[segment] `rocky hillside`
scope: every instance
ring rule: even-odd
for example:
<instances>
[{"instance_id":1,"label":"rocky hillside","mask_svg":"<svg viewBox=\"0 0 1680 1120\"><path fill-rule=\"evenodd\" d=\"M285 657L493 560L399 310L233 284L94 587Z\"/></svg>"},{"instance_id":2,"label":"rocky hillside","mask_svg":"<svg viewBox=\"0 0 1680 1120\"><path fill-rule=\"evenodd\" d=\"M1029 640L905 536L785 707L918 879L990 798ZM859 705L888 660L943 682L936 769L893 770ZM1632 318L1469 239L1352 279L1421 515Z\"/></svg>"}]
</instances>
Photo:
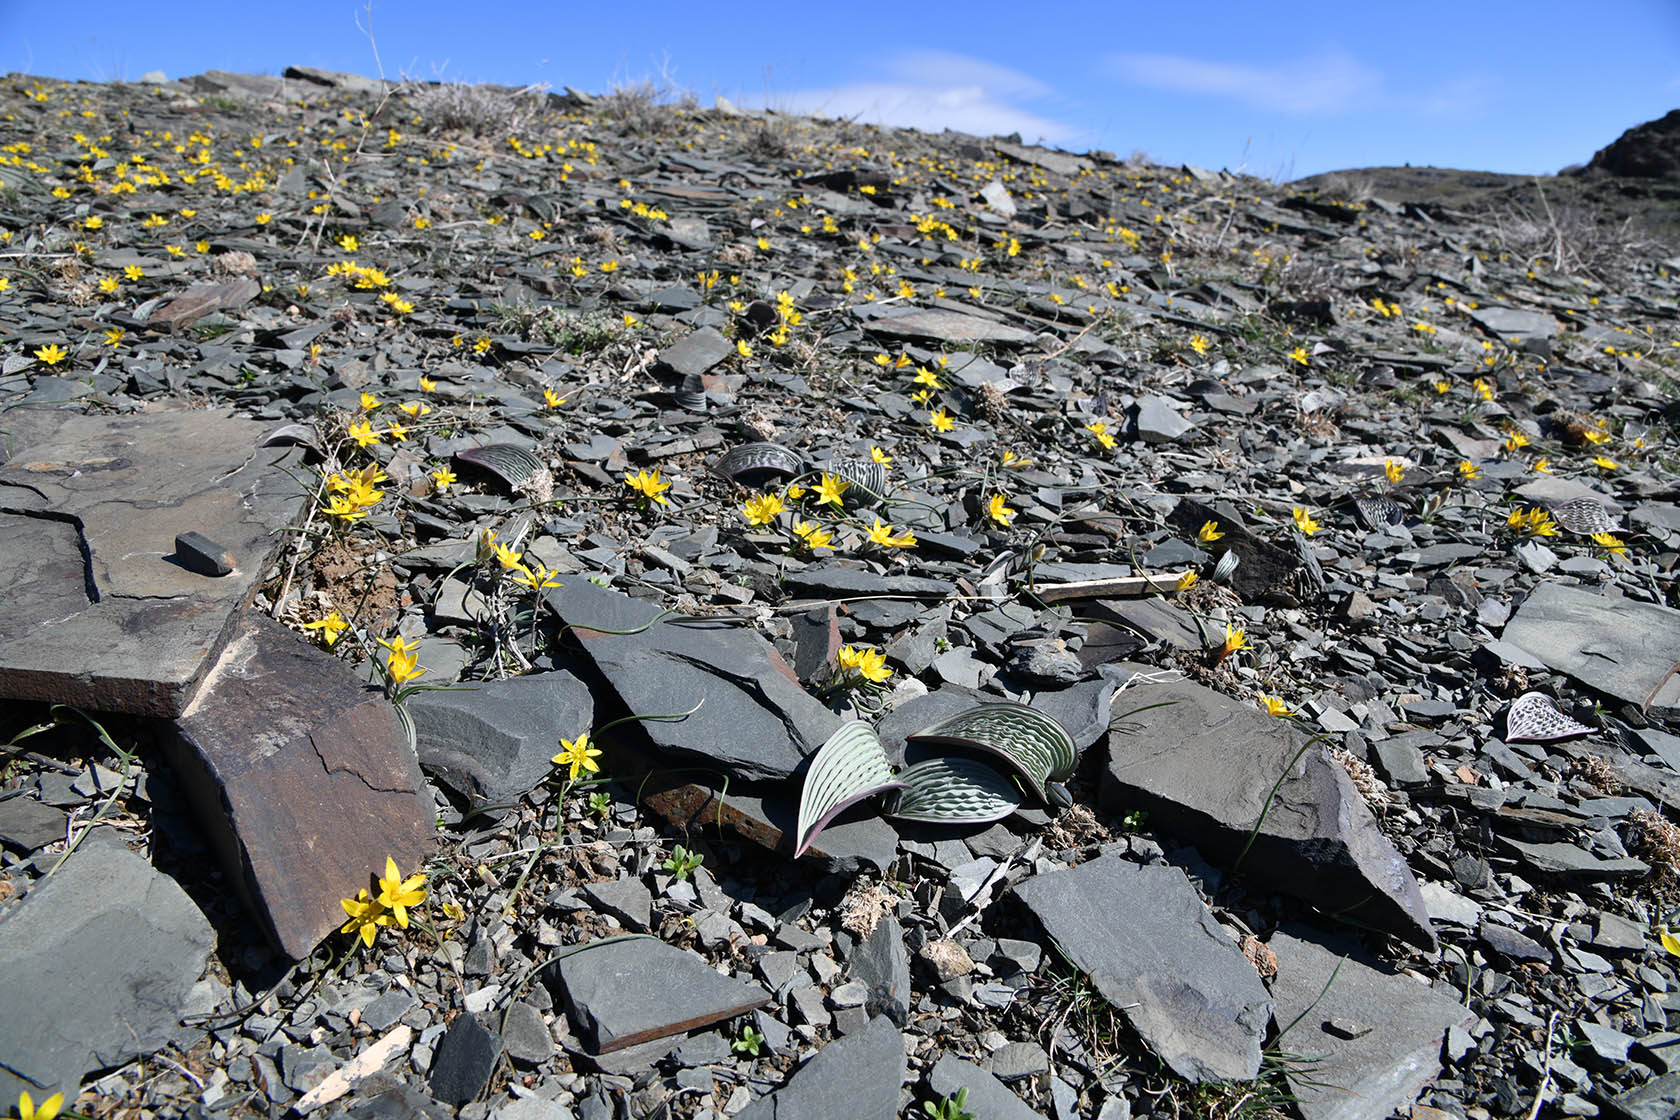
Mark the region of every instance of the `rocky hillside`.
<instances>
[{"instance_id":1,"label":"rocky hillside","mask_svg":"<svg viewBox=\"0 0 1680 1120\"><path fill-rule=\"evenodd\" d=\"M1680 1105L1680 823L1678 252L1653 207L1674 189L1608 148L1583 175L1519 182L1425 169L1377 169L1290 186L987 139L685 107L652 96L385 84L296 67L281 78L212 73L179 82L93 86L10 75L0 92L0 999L0 1105L26 1115L56 1094L80 1116L726 1117L1670 1117Z\"/></svg>"}]
</instances>

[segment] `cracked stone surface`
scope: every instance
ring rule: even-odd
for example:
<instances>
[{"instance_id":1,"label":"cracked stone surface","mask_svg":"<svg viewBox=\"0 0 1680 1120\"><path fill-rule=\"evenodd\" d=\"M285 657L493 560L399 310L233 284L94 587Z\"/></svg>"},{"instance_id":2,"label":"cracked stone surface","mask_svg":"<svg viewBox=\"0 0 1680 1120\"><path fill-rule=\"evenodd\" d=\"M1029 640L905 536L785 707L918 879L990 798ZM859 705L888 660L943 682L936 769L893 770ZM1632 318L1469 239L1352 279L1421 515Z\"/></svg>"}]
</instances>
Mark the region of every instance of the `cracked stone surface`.
<instances>
[{"instance_id":1,"label":"cracked stone surface","mask_svg":"<svg viewBox=\"0 0 1680 1120\"><path fill-rule=\"evenodd\" d=\"M423 862L434 851L434 826L418 763L389 703L345 665L262 615L244 618L193 703L178 721L173 764L226 871L281 952L300 959L344 920L339 901L370 885L370 872L382 872L387 855L406 870Z\"/></svg>"},{"instance_id":2,"label":"cracked stone surface","mask_svg":"<svg viewBox=\"0 0 1680 1120\"><path fill-rule=\"evenodd\" d=\"M190 989L202 974L216 937L205 917L177 884L100 828L49 878L39 883L0 926L0 1100L13 1102L26 1090L39 1102L58 1090L72 1095L87 1071L118 1064L160 1048L172 1038Z\"/></svg>"},{"instance_id":3,"label":"cracked stone surface","mask_svg":"<svg viewBox=\"0 0 1680 1120\"><path fill-rule=\"evenodd\" d=\"M0 697L49 700L104 710L170 717L183 710L279 543L278 531L296 518L307 498L290 477L273 467L297 454L289 448L256 448L265 425L220 411L173 411L124 415L73 415L47 408L13 408L0 421L10 455L0 463L0 596L9 606L0 618ZM176 535L198 530L228 548L238 563L232 574L215 578L190 572L173 557Z\"/></svg>"},{"instance_id":4,"label":"cracked stone surface","mask_svg":"<svg viewBox=\"0 0 1680 1120\"><path fill-rule=\"evenodd\" d=\"M1680 674L1671 675L1680 658L1680 611L1555 583L1543 583L1524 601L1504 631L1503 639L1533 654L1551 669L1568 674L1588 686L1627 702L1669 712L1680 711Z\"/></svg>"}]
</instances>

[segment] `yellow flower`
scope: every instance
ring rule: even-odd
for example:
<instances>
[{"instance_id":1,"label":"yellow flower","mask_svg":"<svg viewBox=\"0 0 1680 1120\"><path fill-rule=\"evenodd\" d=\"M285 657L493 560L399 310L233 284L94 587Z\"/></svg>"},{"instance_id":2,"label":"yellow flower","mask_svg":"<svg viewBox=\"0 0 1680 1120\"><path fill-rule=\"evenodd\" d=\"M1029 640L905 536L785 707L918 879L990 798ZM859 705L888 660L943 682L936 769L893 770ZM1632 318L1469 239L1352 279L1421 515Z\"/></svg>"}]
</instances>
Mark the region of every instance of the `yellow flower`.
<instances>
[{"instance_id":1,"label":"yellow flower","mask_svg":"<svg viewBox=\"0 0 1680 1120\"><path fill-rule=\"evenodd\" d=\"M1461 460L1457 467L1458 474L1465 480L1474 480L1480 477L1480 468L1475 464L1468 460Z\"/></svg>"},{"instance_id":2,"label":"yellow flower","mask_svg":"<svg viewBox=\"0 0 1680 1120\"><path fill-rule=\"evenodd\" d=\"M432 473L431 477L436 491L443 492L457 481L457 475L447 467L441 467Z\"/></svg>"},{"instance_id":3,"label":"yellow flower","mask_svg":"<svg viewBox=\"0 0 1680 1120\"><path fill-rule=\"evenodd\" d=\"M1012 519L1017 515L1018 511L1006 505L1004 494L996 493L991 498L988 504L987 515L989 519L1004 528L1008 528Z\"/></svg>"},{"instance_id":4,"label":"yellow flower","mask_svg":"<svg viewBox=\"0 0 1680 1120\"><path fill-rule=\"evenodd\" d=\"M1540 457L1532 464L1532 468L1535 472L1545 474L1550 474L1551 470L1548 457Z\"/></svg>"},{"instance_id":5,"label":"yellow flower","mask_svg":"<svg viewBox=\"0 0 1680 1120\"><path fill-rule=\"evenodd\" d=\"M1261 707L1273 716L1288 716L1290 711L1287 705L1281 698L1262 694L1258 699Z\"/></svg>"},{"instance_id":6,"label":"yellow flower","mask_svg":"<svg viewBox=\"0 0 1680 1120\"><path fill-rule=\"evenodd\" d=\"M849 481L839 479L825 472L821 476L815 490L819 504L829 503L834 505L838 508L843 508L843 495L850 485Z\"/></svg>"},{"instance_id":7,"label":"yellow flower","mask_svg":"<svg viewBox=\"0 0 1680 1120\"><path fill-rule=\"evenodd\" d=\"M89 216L83 223L85 229L92 230L97 230L101 228L103 224L103 218L98 216Z\"/></svg>"},{"instance_id":8,"label":"yellow flower","mask_svg":"<svg viewBox=\"0 0 1680 1120\"><path fill-rule=\"evenodd\" d=\"M386 673L393 684L399 686L428 671L417 666L417 655L418 643L409 641L399 636L388 640L379 640L379 644L391 651L385 665Z\"/></svg>"},{"instance_id":9,"label":"yellow flower","mask_svg":"<svg viewBox=\"0 0 1680 1120\"><path fill-rule=\"evenodd\" d=\"M1320 528L1320 524L1312 518L1309 511L1303 507L1294 507L1292 511L1292 517L1298 530L1305 535L1312 535Z\"/></svg>"},{"instance_id":10,"label":"yellow flower","mask_svg":"<svg viewBox=\"0 0 1680 1120\"><path fill-rule=\"evenodd\" d=\"M1442 380L1437 380L1432 382L1432 386L1438 394L1443 395L1450 391L1451 387L1450 381Z\"/></svg>"},{"instance_id":11,"label":"yellow flower","mask_svg":"<svg viewBox=\"0 0 1680 1120\"><path fill-rule=\"evenodd\" d=\"M509 547L498 543L493 545L494 555L504 570L516 570L523 567L522 559L523 553L515 552Z\"/></svg>"},{"instance_id":12,"label":"yellow flower","mask_svg":"<svg viewBox=\"0 0 1680 1120\"><path fill-rule=\"evenodd\" d=\"M624 484L632 490L643 495L644 500L651 500L661 505L669 505L669 499L664 496L663 491L670 488L671 482L661 482L659 470L655 470L651 473L643 469L632 475L627 472L624 476Z\"/></svg>"},{"instance_id":13,"label":"yellow flower","mask_svg":"<svg viewBox=\"0 0 1680 1120\"><path fill-rule=\"evenodd\" d=\"M1404 478L1405 468L1399 460L1387 459L1384 465L1385 476L1390 483L1398 483Z\"/></svg>"},{"instance_id":14,"label":"yellow flower","mask_svg":"<svg viewBox=\"0 0 1680 1120\"><path fill-rule=\"evenodd\" d=\"M1303 366L1308 365L1309 356L1306 349L1303 345L1288 353L1287 357L1291 360Z\"/></svg>"},{"instance_id":15,"label":"yellow flower","mask_svg":"<svg viewBox=\"0 0 1680 1120\"><path fill-rule=\"evenodd\" d=\"M1193 336L1189 344L1192 349L1200 356L1205 355L1210 347L1209 341L1204 337L1198 334Z\"/></svg>"},{"instance_id":16,"label":"yellow flower","mask_svg":"<svg viewBox=\"0 0 1680 1120\"><path fill-rule=\"evenodd\" d=\"M753 348L744 340L738 340L736 344L736 350L740 357L745 358L750 358L753 354Z\"/></svg>"},{"instance_id":17,"label":"yellow flower","mask_svg":"<svg viewBox=\"0 0 1680 1120\"><path fill-rule=\"evenodd\" d=\"M1199 581L1199 575L1194 571L1186 570L1179 578L1176 584L1176 590L1179 592L1184 592L1195 586Z\"/></svg>"},{"instance_id":18,"label":"yellow flower","mask_svg":"<svg viewBox=\"0 0 1680 1120\"><path fill-rule=\"evenodd\" d=\"M1207 520L1199 529L1197 535L1198 540L1204 543L1210 543L1222 538L1225 534L1217 529L1218 522L1214 520Z\"/></svg>"},{"instance_id":19,"label":"yellow flower","mask_svg":"<svg viewBox=\"0 0 1680 1120\"><path fill-rule=\"evenodd\" d=\"M50 367L55 366L61 362L68 356L68 352L54 343L38 349L33 352L33 356Z\"/></svg>"},{"instance_id":20,"label":"yellow flower","mask_svg":"<svg viewBox=\"0 0 1680 1120\"><path fill-rule=\"evenodd\" d=\"M930 414L929 421L931 426L938 432L950 432L955 426L953 418L942 407Z\"/></svg>"},{"instance_id":21,"label":"yellow flower","mask_svg":"<svg viewBox=\"0 0 1680 1120\"><path fill-rule=\"evenodd\" d=\"M1493 387L1488 381L1482 378L1476 378L1472 384L1473 389L1482 401L1492 401L1494 397Z\"/></svg>"},{"instance_id":22,"label":"yellow flower","mask_svg":"<svg viewBox=\"0 0 1680 1120\"><path fill-rule=\"evenodd\" d=\"M815 521L796 521L793 526L793 531L802 541L807 548L813 550L829 546L832 540L832 533L821 528Z\"/></svg>"},{"instance_id":23,"label":"yellow flower","mask_svg":"<svg viewBox=\"0 0 1680 1120\"><path fill-rule=\"evenodd\" d=\"M419 419L431 411L431 407L421 402L416 401L404 403L399 406L402 411L414 419Z\"/></svg>"},{"instance_id":24,"label":"yellow flower","mask_svg":"<svg viewBox=\"0 0 1680 1120\"><path fill-rule=\"evenodd\" d=\"M561 397L550 388L544 388L544 400L547 407L551 409L557 409L561 406L566 403L566 398Z\"/></svg>"},{"instance_id":25,"label":"yellow flower","mask_svg":"<svg viewBox=\"0 0 1680 1120\"><path fill-rule=\"evenodd\" d=\"M435 391L437 383L433 380L420 376L418 380L418 385L421 390L427 392Z\"/></svg>"},{"instance_id":26,"label":"yellow flower","mask_svg":"<svg viewBox=\"0 0 1680 1120\"><path fill-rule=\"evenodd\" d=\"M375 900L380 905L390 910L399 926L406 928L408 924L407 907L419 905L426 897L424 886L426 875L421 871L404 879L394 861L388 855L385 876L378 879L380 890Z\"/></svg>"},{"instance_id":27,"label":"yellow flower","mask_svg":"<svg viewBox=\"0 0 1680 1120\"><path fill-rule=\"evenodd\" d=\"M34 1105L30 1095L27 1091L22 1091L17 1106L20 1120L55 1120L63 1104L63 1093L56 1093L42 1102L38 1107Z\"/></svg>"},{"instance_id":28,"label":"yellow flower","mask_svg":"<svg viewBox=\"0 0 1680 1120\"><path fill-rule=\"evenodd\" d=\"M1020 457L1012 450L1007 448L1002 451L1001 465L1006 468L1023 468L1031 465L1031 460Z\"/></svg>"},{"instance_id":29,"label":"yellow flower","mask_svg":"<svg viewBox=\"0 0 1680 1120\"><path fill-rule=\"evenodd\" d=\"M353 235L347 234L339 238L338 245L346 252L356 252L359 247L359 242L357 237Z\"/></svg>"},{"instance_id":30,"label":"yellow flower","mask_svg":"<svg viewBox=\"0 0 1680 1120\"><path fill-rule=\"evenodd\" d=\"M365 420L350 425L347 431L349 436L356 441L359 447L364 448L378 444L381 436L371 430L371 422Z\"/></svg>"},{"instance_id":31,"label":"yellow flower","mask_svg":"<svg viewBox=\"0 0 1680 1120\"><path fill-rule=\"evenodd\" d=\"M408 429L400 423L394 420L389 423L384 434L399 442L405 441L408 434Z\"/></svg>"},{"instance_id":32,"label":"yellow flower","mask_svg":"<svg viewBox=\"0 0 1680 1120\"><path fill-rule=\"evenodd\" d=\"M841 648L838 654L838 663L842 671L853 672L873 683L883 683L890 678L892 671L885 664L884 654L880 651L865 647L848 645Z\"/></svg>"},{"instance_id":33,"label":"yellow flower","mask_svg":"<svg viewBox=\"0 0 1680 1120\"><path fill-rule=\"evenodd\" d=\"M1100 419L1086 425L1086 430L1090 431L1100 446L1108 450L1114 449L1116 445L1114 437L1109 433L1106 423Z\"/></svg>"},{"instance_id":34,"label":"yellow flower","mask_svg":"<svg viewBox=\"0 0 1680 1120\"><path fill-rule=\"evenodd\" d=\"M604 262L599 266L601 271L605 273L610 273L614 271L618 268L618 261L615 259Z\"/></svg>"},{"instance_id":35,"label":"yellow flower","mask_svg":"<svg viewBox=\"0 0 1680 1120\"><path fill-rule=\"evenodd\" d=\"M513 581L536 591L563 586L555 577L559 573L539 563L533 568L520 564L517 568Z\"/></svg>"},{"instance_id":36,"label":"yellow flower","mask_svg":"<svg viewBox=\"0 0 1680 1120\"><path fill-rule=\"evenodd\" d=\"M889 548L910 548L915 546L917 542L913 532L907 530L895 536L891 525L882 523L877 516L868 532L870 541L879 546Z\"/></svg>"},{"instance_id":37,"label":"yellow flower","mask_svg":"<svg viewBox=\"0 0 1680 1120\"><path fill-rule=\"evenodd\" d=\"M1589 460L1592 464L1607 472L1619 469L1619 464L1605 456L1599 455Z\"/></svg>"},{"instance_id":38,"label":"yellow flower","mask_svg":"<svg viewBox=\"0 0 1680 1120\"><path fill-rule=\"evenodd\" d=\"M1623 541L1612 533L1601 532L1592 534L1590 539L1601 547L1605 549L1608 554L1618 558L1625 558L1627 554L1627 547Z\"/></svg>"},{"instance_id":39,"label":"yellow flower","mask_svg":"<svg viewBox=\"0 0 1680 1120\"><path fill-rule=\"evenodd\" d=\"M872 445L870 449L871 458L875 462L884 466L890 467L893 462L893 458L878 447Z\"/></svg>"},{"instance_id":40,"label":"yellow flower","mask_svg":"<svg viewBox=\"0 0 1680 1120\"><path fill-rule=\"evenodd\" d=\"M1585 439L1589 442L1595 445L1607 442L1611 437L1609 433L1596 429L1586 429L1583 433ZM1598 422L1602 424L1603 420Z\"/></svg>"},{"instance_id":41,"label":"yellow flower","mask_svg":"<svg viewBox=\"0 0 1680 1120\"><path fill-rule=\"evenodd\" d=\"M340 928L340 933L355 933L366 947L372 947L379 927L392 924L393 918L380 903L369 898L369 891L363 887L354 899L341 899L341 906L349 916L349 920Z\"/></svg>"},{"instance_id":42,"label":"yellow flower","mask_svg":"<svg viewBox=\"0 0 1680 1120\"><path fill-rule=\"evenodd\" d=\"M1226 657L1247 647L1245 632L1241 629L1235 629L1227 622L1225 629L1225 638L1216 657L1216 661L1222 660Z\"/></svg>"},{"instance_id":43,"label":"yellow flower","mask_svg":"<svg viewBox=\"0 0 1680 1120\"><path fill-rule=\"evenodd\" d=\"M584 733L575 740L561 739L562 750L551 759L552 764L569 767L568 780L575 781L581 772L598 773L599 765L593 760L603 752L590 746L588 734Z\"/></svg>"},{"instance_id":44,"label":"yellow flower","mask_svg":"<svg viewBox=\"0 0 1680 1120\"><path fill-rule=\"evenodd\" d=\"M757 495L746 502L743 508L743 515L750 526L763 526L772 523L777 515L786 508L780 496L773 494Z\"/></svg>"},{"instance_id":45,"label":"yellow flower","mask_svg":"<svg viewBox=\"0 0 1680 1120\"><path fill-rule=\"evenodd\" d=\"M374 394L364 392L360 394L360 406L365 411L371 411L380 407L380 403Z\"/></svg>"},{"instance_id":46,"label":"yellow flower","mask_svg":"<svg viewBox=\"0 0 1680 1120\"><path fill-rule=\"evenodd\" d=\"M931 388L939 388L941 384L936 373L924 367L918 367L918 371L913 379L914 383L927 386Z\"/></svg>"},{"instance_id":47,"label":"yellow flower","mask_svg":"<svg viewBox=\"0 0 1680 1120\"><path fill-rule=\"evenodd\" d=\"M107 345L113 347L117 347L122 341L126 333L121 327L108 330L105 334L104 340Z\"/></svg>"},{"instance_id":48,"label":"yellow flower","mask_svg":"<svg viewBox=\"0 0 1680 1120\"><path fill-rule=\"evenodd\" d=\"M256 224L261 225L267 225L272 219L272 214L265 212L257 215L255 219Z\"/></svg>"},{"instance_id":49,"label":"yellow flower","mask_svg":"<svg viewBox=\"0 0 1680 1120\"><path fill-rule=\"evenodd\" d=\"M1512 430L1506 436L1502 444L1503 448L1508 452L1513 452L1523 447L1528 446L1530 442L1527 436L1520 431Z\"/></svg>"},{"instance_id":50,"label":"yellow flower","mask_svg":"<svg viewBox=\"0 0 1680 1120\"><path fill-rule=\"evenodd\" d=\"M334 644L343 630L349 625L336 610L321 620L307 624L303 627L308 630L320 630L323 641L329 646Z\"/></svg>"}]
</instances>

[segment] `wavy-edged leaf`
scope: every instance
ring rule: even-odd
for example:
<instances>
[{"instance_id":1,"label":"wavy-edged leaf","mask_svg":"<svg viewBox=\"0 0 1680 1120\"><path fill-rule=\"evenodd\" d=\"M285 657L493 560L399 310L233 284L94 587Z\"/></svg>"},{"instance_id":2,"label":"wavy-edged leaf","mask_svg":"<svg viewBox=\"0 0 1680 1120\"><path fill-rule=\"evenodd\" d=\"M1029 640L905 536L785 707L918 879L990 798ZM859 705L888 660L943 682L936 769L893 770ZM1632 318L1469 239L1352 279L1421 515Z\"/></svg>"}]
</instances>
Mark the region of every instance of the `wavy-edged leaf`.
<instances>
[{"instance_id":1,"label":"wavy-edged leaf","mask_svg":"<svg viewBox=\"0 0 1680 1120\"><path fill-rule=\"evenodd\" d=\"M288 423L277 428L265 435L258 445L259 447L280 446L304 446L319 457L325 457L325 451L321 443L319 434L314 426L304 423Z\"/></svg>"},{"instance_id":2,"label":"wavy-edged leaf","mask_svg":"<svg viewBox=\"0 0 1680 1120\"><path fill-rule=\"evenodd\" d=\"M1506 741L1545 742L1593 734L1596 729L1583 724L1562 713L1545 693L1532 691L1519 695L1511 704L1506 714Z\"/></svg>"},{"instance_id":3,"label":"wavy-edged leaf","mask_svg":"<svg viewBox=\"0 0 1680 1120\"><path fill-rule=\"evenodd\" d=\"M828 468L828 473L851 484L844 496L847 505L867 507L877 504L884 498L887 487L887 476L885 466L870 459L840 459L832 462Z\"/></svg>"},{"instance_id":4,"label":"wavy-edged leaf","mask_svg":"<svg viewBox=\"0 0 1680 1120\"><path fill-rule=\"evenodd\" d=\"M795 858L803 854L820 831L841 811L870 795L898 787L901 783L894 778L888 756L869 724L854 720L843 724L817 751L805 776L797 822Z\"/></svg>"},{"instance_id":5,"label":"wavy-edged leaf","mask_svg":"<svg viewBox=\"0 0 1680 1120\"><path fill-rule=\"evenodd\" d=\"M486 471L500 479L512 489L517 489L535 474L546 469L544 463L533 453L515 444L498 443L457 451L454 456L457 461Z\"/></svg>"},{"instance_id":6,"label":"wavy-edged leaf","mask_svg":"<svg viewBox=\"0 0 1680 1120\"><path fill-rule=\"evenodd\" d=\"M1391 498L1383 495L1358 498L1354 504L1358 518L1367 530L1375 532L1398 525L1403 521L1405 512L1403 507Z\"/></svg>"},{"instance_id":7,"label":"wavy-edged leaf","mask_svg":"<svg viewBox=\"0 0 1680 1120\"><path fill-rule=\"evenodd\" d=\"M1070 734L1055 718L1024 704L1008 702L984 704L947 718L907 738L921 742L941 742L981 748L997 754L1008 761L1026 777L1041 800L1052 801L1051 783L1064 781L1072 775L1078 760L1078 753Z\"/></svg>"},{"instance_id":8,"label":"wavy-edged leaf","mask_svg":"<svg viewBox=\"0 0 1680 1120\"><path fill-rule=\"evenodd\" d=\"M1620 527L1609 507L1593 499L1582 497L1565 502L1552 508L1550 512L1556 522L1571 533L1586 536L1617 531Z\"/></svg>"},{"instance_id":9,"label":"wavy-edged leaf","mask_svg":"<svg viewBox=\"0 0 1680 1120\"><path fill-rule=\"evenodd\" d=\"M804 461L792 450L772 442L754 442L735 447L714 461L710 469L720 477L756 489L780 479L792 479L804 471Z\"/></svg>"},{"instance_id":10,"label":"wavy-edged leaf","mask_svg":"<svg viewBox=\"0 0 1680 1120\"><path fill-rule=\"evenodd\" d=\"M1228 550L1220 556L1210 577L1213 582L1226 582L1239 566L1240 558L1235 551Z\"/></svg>"},{"instance_id":11,"label":"wavy-edged leaf","mask_svg":"<svg viewBox=\"0 0 1680 1120\"><path fill-rule=\"evenodd\" d=\"M1002 773L979 761L961 758L934 758L908 767L897 776L902 787L889 814L895 818L944 823L981 823L999 820L1017 810L1021 800L1018 790Z\"/></svg>"}]
</instances>

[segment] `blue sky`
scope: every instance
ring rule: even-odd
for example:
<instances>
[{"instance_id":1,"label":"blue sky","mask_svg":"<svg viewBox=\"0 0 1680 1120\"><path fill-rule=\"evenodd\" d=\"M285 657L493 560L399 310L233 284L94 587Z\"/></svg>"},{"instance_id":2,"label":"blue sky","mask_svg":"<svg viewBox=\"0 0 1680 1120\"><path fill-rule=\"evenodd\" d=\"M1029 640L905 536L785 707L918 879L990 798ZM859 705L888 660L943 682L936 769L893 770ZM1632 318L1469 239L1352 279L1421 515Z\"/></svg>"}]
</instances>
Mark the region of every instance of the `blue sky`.
<instances>
[{"instance_id":1,"label":"blue sky","mask_svg":"<svg viewBox=\"0 0 1680 1120\"><path fill-rule=\"evenodd\" d=\"M980 134L1013 132L1078 151L1093 147L1286 179L1338 168L1404 163L1543 174L1586 159L1628 127L1680 106L1680 0L1462 0L1452 5L1205 0L1187 5L1099 0L1089 3L844 4L517 2L510 0L374 0L370 24L385 73L519 84L542 82L596 92L662 69L707 104L721 94L741 104ZM212 68L275 74L291 63L377 74L365 0L295 0L273 3L0 0L0 70L87 80L132 79L155 69L177 78Z\"/></svg>"}]
</instances>

